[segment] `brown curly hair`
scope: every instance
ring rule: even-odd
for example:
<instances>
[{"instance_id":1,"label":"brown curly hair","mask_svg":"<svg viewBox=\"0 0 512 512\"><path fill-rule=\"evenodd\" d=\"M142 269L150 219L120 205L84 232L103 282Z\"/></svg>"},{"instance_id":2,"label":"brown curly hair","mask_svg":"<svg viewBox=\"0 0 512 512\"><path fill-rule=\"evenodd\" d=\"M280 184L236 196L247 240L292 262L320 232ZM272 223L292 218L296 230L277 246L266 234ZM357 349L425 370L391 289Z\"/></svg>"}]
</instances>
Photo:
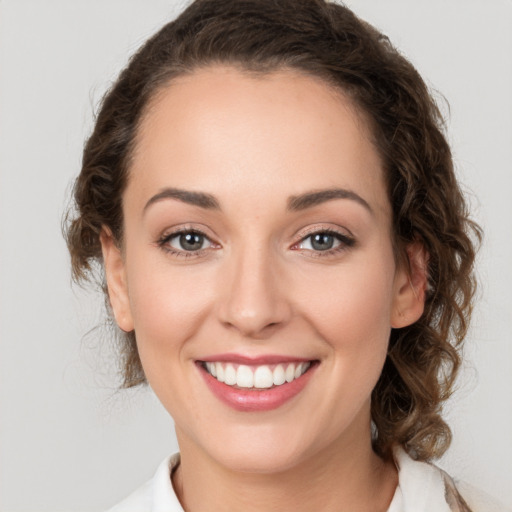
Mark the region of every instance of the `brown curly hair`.
<instances>
[{"instance_id":1,"label":"brown curly hair","mask_svg":"<svg viewBox=\"0 0 512 512\"><path fill-rule=\"evenodd\" d=\"M138 127L149 101L174 78L202 67L222 63L260 74L286 68L317 77L344 91L369 120L375 144L382 158L393 215L394 248L398 259L406 261L405 247L412 242L420 240L429 254L428 265L429 288L423 316L411 326L392 330L386 362L372 396L372 415L375 451L385 458L390 457L393 444L400 444L417 459L426 460L441 455L449 445L451 432L441 416L442 403L450 396L460 364L460 348L467 330L475 287L473 268L476 241L480 239L480 229L469 217L465 201L455 177L450 149L443 133L444 123L437 105L417 71L391 44L387 38L342 5L318 0L196 0L174 21L166 25L140 48L103 99L93 132L85 145L81 172L74 186L74 203L66 219L65 234L71 256L73 275L76 281L98 278L105 293L100 236L103 227L108 227L118 243L122 245L123 229L122 197L129 177L130 159ZM123 387L131 387L146 381L137 350L135 333L122 333Z\"/></svg>"}]
</instances>

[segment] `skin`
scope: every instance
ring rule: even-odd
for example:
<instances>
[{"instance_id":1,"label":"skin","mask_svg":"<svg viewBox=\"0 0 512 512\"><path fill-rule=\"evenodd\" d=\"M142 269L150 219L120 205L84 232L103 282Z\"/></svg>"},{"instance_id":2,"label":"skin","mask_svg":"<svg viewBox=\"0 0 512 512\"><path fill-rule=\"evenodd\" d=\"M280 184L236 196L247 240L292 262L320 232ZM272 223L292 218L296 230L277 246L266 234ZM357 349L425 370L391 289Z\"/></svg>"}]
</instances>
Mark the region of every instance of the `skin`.
<instances>
[{"instance_id":1,"label":"skin","mask_svg":"<svg viewBox=\"0 0 512 512\"><path fill-rule=\"evenodd\" d=\"M102 243L110 298L118 325L127 331L135 329L140 355L150 385L175 421L182 462L172 480L186 511L230 510L338 510L385 511L397 486L395 465L382 460L371 450L370 397L384 364L390 330L414 323L423 313L425 283L425 253L417 243L407 248L411 271L397 266L392 248L391 213L380 159L362 116L346 97L320 80L287 70L256 77L230 67L214 66L176 79L153 99L141 124L123 205L125 220L123 247L119 249L105 228ZM195 361L220 352L251 356L278 354L320 361L308 383L298 395L274 411L237 412L218 400L206 386ZM354 196L325 200L304 209L290 210L290 197L335 187L358 195L368 206ZM156 196L168 188L211 194L220 207L206 208L172 197ZM167 235L192 228L207 235L201 251L184 251L176 237L160 243ZM314 250L309 234L331 230L353 240L352 246L336 238L334 251Z\"/></svg>"}]
</instances>

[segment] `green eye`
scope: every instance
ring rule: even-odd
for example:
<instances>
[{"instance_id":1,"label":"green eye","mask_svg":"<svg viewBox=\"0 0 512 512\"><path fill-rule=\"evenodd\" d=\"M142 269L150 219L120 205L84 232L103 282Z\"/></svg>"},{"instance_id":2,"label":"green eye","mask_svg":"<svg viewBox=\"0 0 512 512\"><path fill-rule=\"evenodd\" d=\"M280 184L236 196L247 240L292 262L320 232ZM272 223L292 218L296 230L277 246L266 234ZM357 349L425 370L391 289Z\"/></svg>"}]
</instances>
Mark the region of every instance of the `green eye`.
<instances>
[{"instance_id":1,"label":"green eye","mask_svg":"<svg viewBox=\"0 0 512 512\"><path fill-rule=\"evenodd\" d=\"M326 251L337 247L342 244L340 235L327 232L318 232L313 234L312 234L302 240L299 247L302 249L317 251Z\"/></svg>"},{"instance_id":2,"label":"green eye","mask_svg":"<svg viewBox=\"0 0 512 512\"><path fill-rule=\"evenodd\" d=\"M328 233L318 233L310 236L310 243L311 247L315 250L322 251L332 249L337 241L333 235Z\"/></svg>"},{"instance_id":3,"label":"green eye","mask_svg":"<svg viewBox=\"0 0 512 512\"><path fill-rule=\"evenodd\" d=\"M312 251L317 253L341 250L351 247L355 244L355 240L348 236L340 233L329 231L318 231L303 238L297 246L298 249Z\"/></svg>"},{"instance_id":4,"label":"green eye","mask_svg":"<svg viewBox=\"0 0 512 512\"><path fill-rule=\"evenodd\" d=\"M177 237L180 248L187 251L196 251L202 249L205 241L205 236L195 233L185 233L187 234L182 234Z\"/></svg>"},{"instance_id":5,"label":"green eye","mask_svg":"<svg viewBox=\"0 0 512 512\"><path fill-rule=\"evenodd\" d=\"M208 238L204 234L193 231L189 231L187 232L183 232L175 233L167 237L164 242L173 249L177 251L190 252L200 251L201 250L210 247L212 244Z\"/></svg>"}]
</instances>

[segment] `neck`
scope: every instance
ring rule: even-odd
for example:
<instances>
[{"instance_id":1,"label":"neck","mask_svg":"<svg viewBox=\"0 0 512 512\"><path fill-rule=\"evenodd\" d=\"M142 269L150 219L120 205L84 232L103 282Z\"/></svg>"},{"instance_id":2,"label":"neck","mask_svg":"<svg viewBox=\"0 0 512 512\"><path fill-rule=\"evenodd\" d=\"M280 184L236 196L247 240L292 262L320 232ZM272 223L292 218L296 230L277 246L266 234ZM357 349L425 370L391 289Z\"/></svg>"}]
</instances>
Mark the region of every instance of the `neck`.
<instances>
[{"instance_id":1,"label":"neck","mask_svg":"<svg viewBox=\"0 0 512 512\"><path fill-rule=\"evenodd\" d=\"M234 471L220 465L201 451L181 433L177 431L181 454L181 464L173 476L173 482L178 498L187 512L215 512L227 510L262 511L281 511L292 510L296 512L319 510L326 512L353 511L383 512L388 509L398 482L396 468L392 462L385 462L372 451L369 430L364 442L341 439L293 467L277 473L250 473Z\"/></svg>"}]
</instances>

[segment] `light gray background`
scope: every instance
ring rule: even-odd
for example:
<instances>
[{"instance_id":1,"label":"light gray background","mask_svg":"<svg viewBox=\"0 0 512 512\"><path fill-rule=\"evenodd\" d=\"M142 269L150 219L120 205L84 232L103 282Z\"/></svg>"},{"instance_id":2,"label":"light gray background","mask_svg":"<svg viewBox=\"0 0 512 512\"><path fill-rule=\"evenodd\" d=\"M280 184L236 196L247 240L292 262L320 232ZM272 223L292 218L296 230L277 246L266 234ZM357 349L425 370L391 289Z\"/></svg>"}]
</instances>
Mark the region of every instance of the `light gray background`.
<instances>
[{"instance_id":1,"label":"light gray background","mask_svg":"<svg viewBox=\"0 0 512 512\"><path fill-rule=\"evenodd\" d=\"M110 506L151 476L159 461L177 448L170 419L149 391L115 393L114 367L108 344L94 333L82 340L85 333L101 319L101 300L96 295L71 289L66 249L60 233L60 222L73 177L78 173L83 142L91 127L93 108L128 56L152 33L182 8L174 0L0 0L0 511L97 511ZM512 2L508 0L432 0L421 2L406 0L352 0L347 3L360 15L387 33L395 44L411 59L432 86L443 93L450 101L449 131L459 175L470 192L475 213L487 236L479 260L480 297L466 351L468 361L457 392L447 411L455 435L452 448L439 464L451 473L477 485L512 506L512 132Z\"/></svg>"}]
</instances>

